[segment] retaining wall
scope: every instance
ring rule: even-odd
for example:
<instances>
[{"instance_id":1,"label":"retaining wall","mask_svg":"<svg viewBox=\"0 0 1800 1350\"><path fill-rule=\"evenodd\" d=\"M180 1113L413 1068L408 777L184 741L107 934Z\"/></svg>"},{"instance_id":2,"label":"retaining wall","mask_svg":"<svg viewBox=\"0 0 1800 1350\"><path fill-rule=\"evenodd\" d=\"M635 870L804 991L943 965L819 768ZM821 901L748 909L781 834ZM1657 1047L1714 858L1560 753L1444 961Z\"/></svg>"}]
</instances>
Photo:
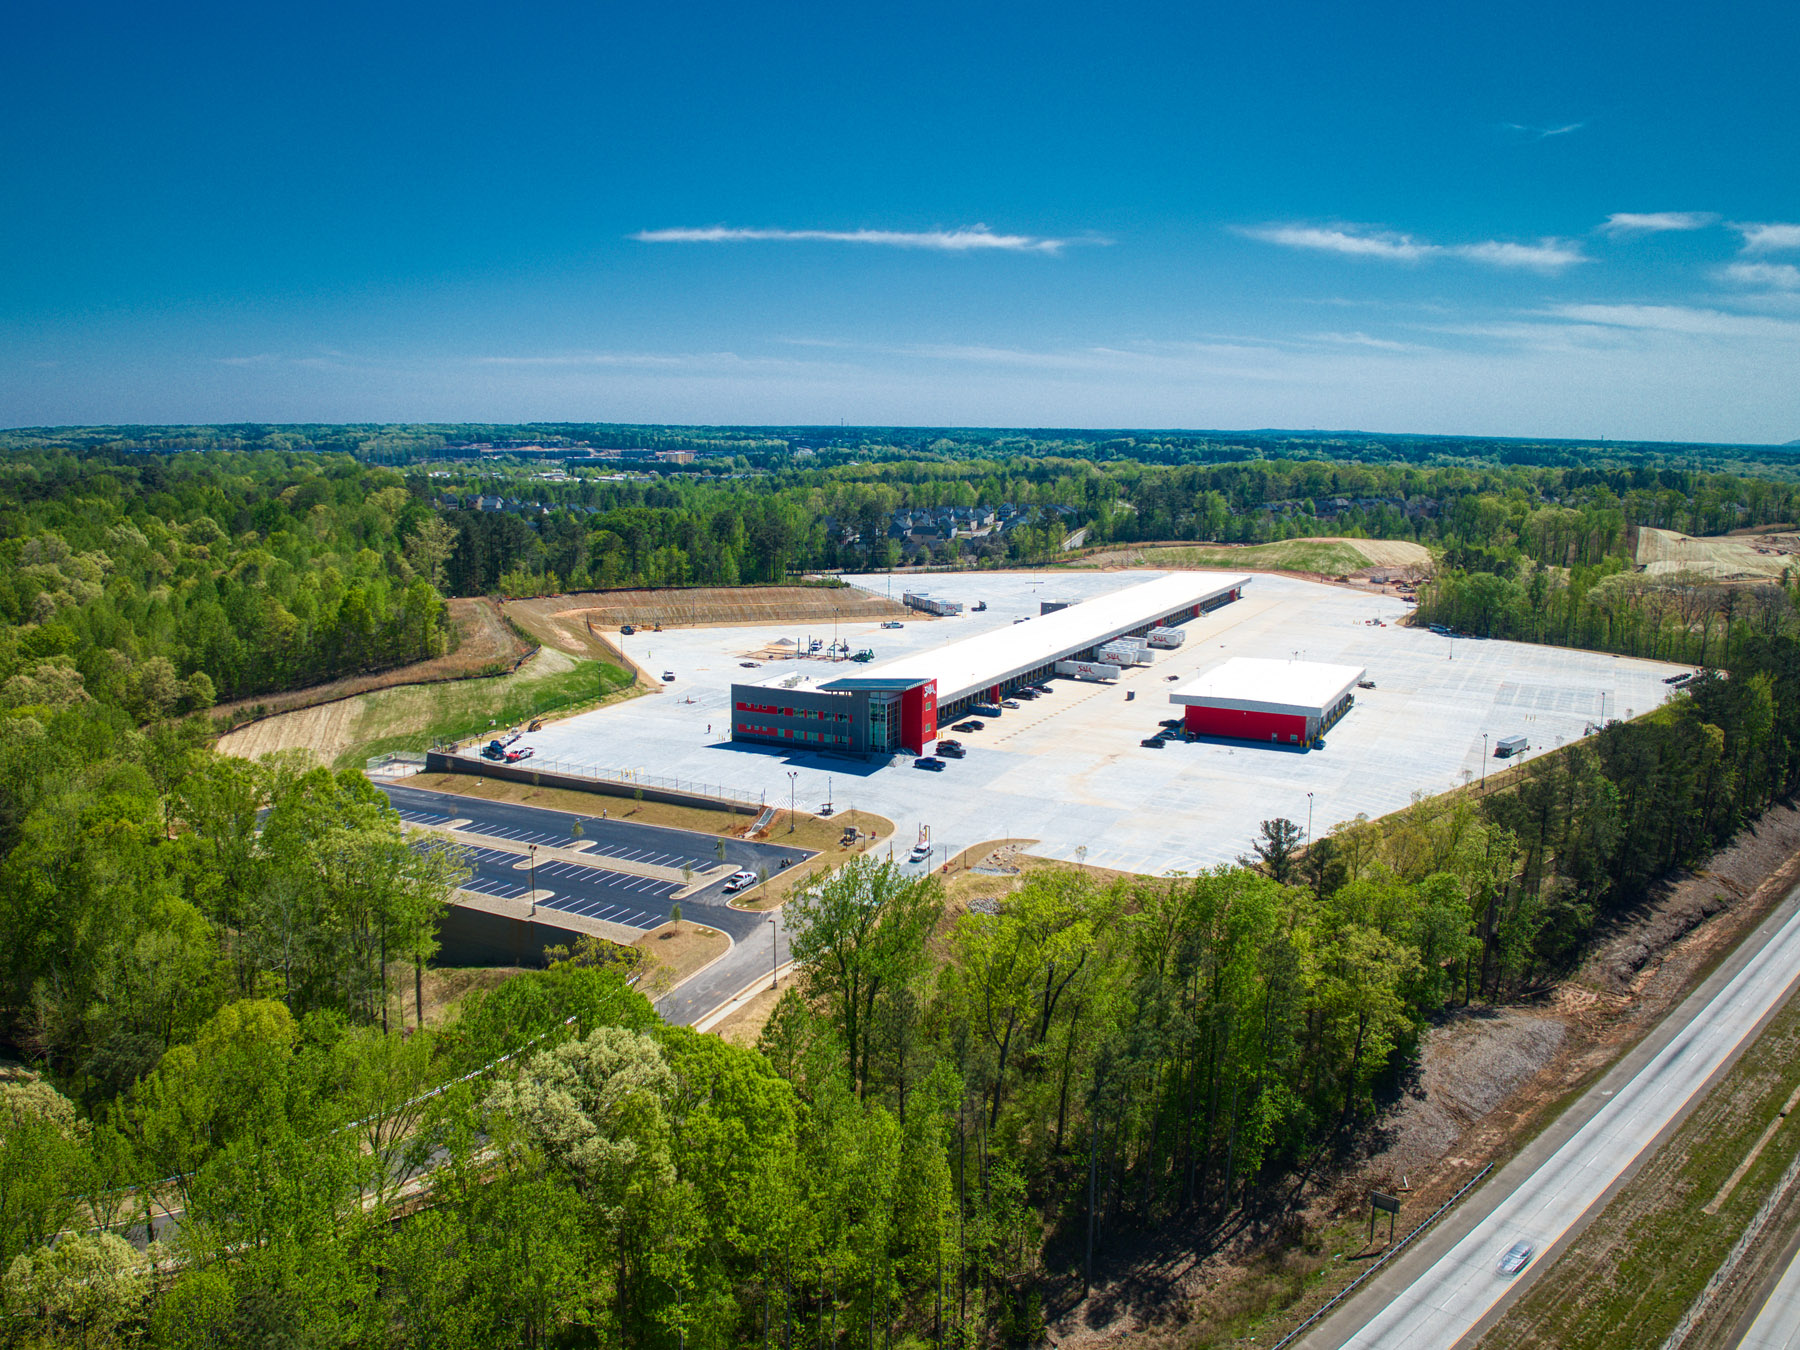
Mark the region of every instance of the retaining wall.
<instances>
[{"instance_id":1,"label":"retaining wall","mask_svg":"<svg viewBox=\"0 0 1800 1350\"><path fill-rule=\"evenodd\" d=\"M649 801L727 811L748 816L756 816L763 806L710 795L624 781L594 778L533 768L529 761L513 764L497 763L483 759L430 750L425 757L425 772L474 775L530 784L536 786L566 789L628 799Z\"/></svg>"}]
</instances>

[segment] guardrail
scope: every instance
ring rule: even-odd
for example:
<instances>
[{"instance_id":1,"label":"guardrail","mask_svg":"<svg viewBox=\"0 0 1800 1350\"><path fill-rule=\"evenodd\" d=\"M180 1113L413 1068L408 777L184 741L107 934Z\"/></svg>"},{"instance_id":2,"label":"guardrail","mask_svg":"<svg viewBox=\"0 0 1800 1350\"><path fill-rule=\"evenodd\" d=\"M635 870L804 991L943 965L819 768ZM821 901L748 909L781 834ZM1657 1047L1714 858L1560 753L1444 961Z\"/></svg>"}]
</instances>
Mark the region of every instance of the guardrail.
<instances>
[{"instance_id":1,"label":"guardrail","mask_svg":"<svg viewBox=\"0 0 1800 1350\"><path fill-rule=\"evenodd\" d=\"M1388 1260L1397 1255L1420 1234L1453 1206L1491 1171L1494 1164L1488 1163L1441 1206L1385 1252L1366 1270L1274 1345L1270 1350L1282 1350L1301 1336L1374 1275Z\"/></svg>"}]
</instances>

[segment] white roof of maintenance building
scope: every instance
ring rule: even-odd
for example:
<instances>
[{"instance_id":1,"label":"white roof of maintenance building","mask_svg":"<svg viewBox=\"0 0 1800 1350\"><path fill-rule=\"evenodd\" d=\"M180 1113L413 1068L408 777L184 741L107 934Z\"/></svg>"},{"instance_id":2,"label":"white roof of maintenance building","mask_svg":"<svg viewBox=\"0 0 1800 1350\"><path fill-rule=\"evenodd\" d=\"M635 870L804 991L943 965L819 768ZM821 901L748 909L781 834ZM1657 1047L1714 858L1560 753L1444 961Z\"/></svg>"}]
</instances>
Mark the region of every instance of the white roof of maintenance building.
<instances>
[{"instance_id":1,"label":"white roof of maintenance building","mask_svg":"<svg viewBox=\"0 0 1800 1350\"><path fill-rule=\"evenodd\" d=\"M852 672L833 671L831 678L936 680L939 705L974 694L1194 606L1250 583L1247 575L1197 570L1174 573L1054 612Z\"/></svg>"},{"instance_id":2,"label":"white roof of maintenance building","mask_svg":"<svg viewBox=\"0 0 1800 1350\"><path fill-rule=\"evenodd\" d=\"M1365 667L1286 660L1237 657L1231 658L1171 692L1170 702L1248 711L1264 711L1292 715L1322 716L1365 676Z\"/></svg>"}]
</instances>

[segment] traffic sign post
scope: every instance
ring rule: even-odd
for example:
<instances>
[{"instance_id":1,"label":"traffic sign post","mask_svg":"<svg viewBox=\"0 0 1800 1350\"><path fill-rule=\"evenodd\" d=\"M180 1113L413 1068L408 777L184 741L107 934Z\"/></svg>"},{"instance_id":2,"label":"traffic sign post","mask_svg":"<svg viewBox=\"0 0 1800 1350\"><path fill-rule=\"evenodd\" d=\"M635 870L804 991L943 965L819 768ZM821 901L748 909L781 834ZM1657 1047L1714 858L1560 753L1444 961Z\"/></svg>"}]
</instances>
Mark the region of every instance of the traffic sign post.
<instances>
[{"instance_id":1,"label":"traffic sign post","mask_svg":"<svg viewBox=\"0 0 1800 1350\"><path fill-rule=\"evenodd\" d=\"M1377 1211L1386 1211L1390 1217L1389 1245L1393 1242L1395 1220L1400 1208L1400 1201L1398 1197L1378 1191L1370 1191L1371 1210L1369 1240L1372 1245Z\"/></svg>"}]
</instances>

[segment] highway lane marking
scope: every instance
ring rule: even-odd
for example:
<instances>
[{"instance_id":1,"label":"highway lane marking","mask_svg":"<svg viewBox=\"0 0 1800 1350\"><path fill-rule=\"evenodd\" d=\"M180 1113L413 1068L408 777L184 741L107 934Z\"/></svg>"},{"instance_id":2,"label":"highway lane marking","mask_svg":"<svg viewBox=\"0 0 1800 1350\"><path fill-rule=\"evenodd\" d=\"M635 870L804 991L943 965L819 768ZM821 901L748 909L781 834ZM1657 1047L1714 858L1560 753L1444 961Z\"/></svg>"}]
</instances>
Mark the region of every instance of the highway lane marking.
<instances>
[{"instance_id":1,"label":"highway lane marking","mask_svg":"<svg viewBox=\"0 0 1800 1350\"><path fill-rule=\"evenodd\" d=\"M1515 1284L1495 1273L1494 1263L1505 1241L1527 1237L1546 1253L1586 1215L1620 1176L1646 1152L1787 993L1800 962L1800 913L1798 909L1730 981L1570 1138L1502 1200L1439 1260L1342 1343L1346 1350L1448 1350L1478 1325Z\"/></svg>"}]
</instances>

